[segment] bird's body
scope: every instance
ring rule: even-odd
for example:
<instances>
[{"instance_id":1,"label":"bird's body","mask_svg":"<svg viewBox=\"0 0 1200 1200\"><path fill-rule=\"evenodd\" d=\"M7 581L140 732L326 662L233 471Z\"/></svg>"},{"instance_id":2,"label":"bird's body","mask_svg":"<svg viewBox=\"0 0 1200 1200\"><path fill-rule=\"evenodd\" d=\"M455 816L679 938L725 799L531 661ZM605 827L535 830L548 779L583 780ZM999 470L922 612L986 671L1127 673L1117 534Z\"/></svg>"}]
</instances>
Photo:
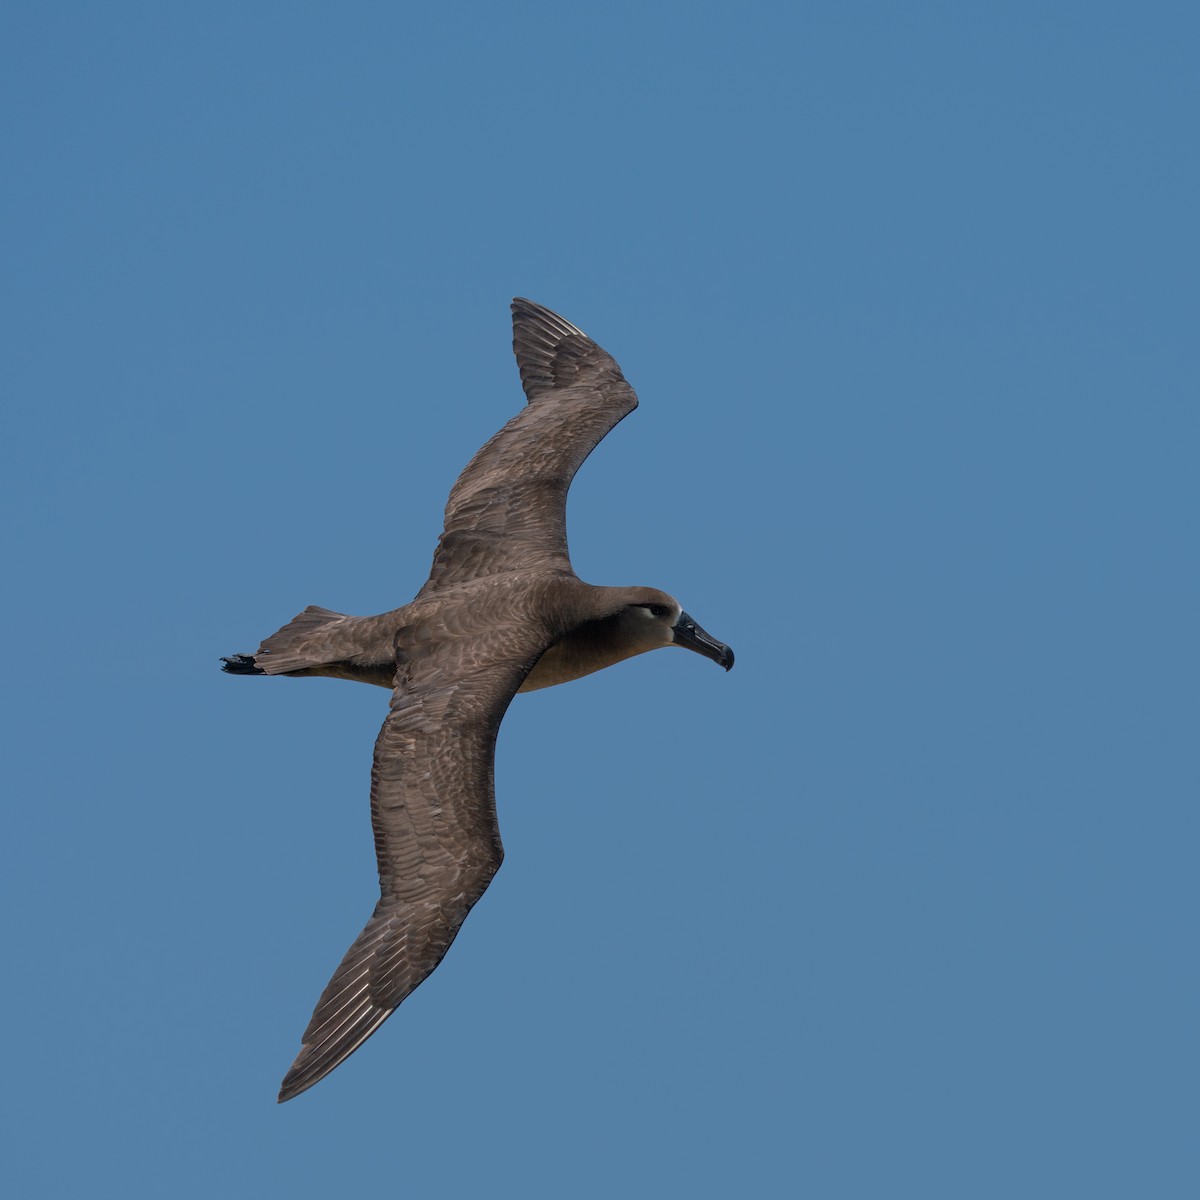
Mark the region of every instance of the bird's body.
<instances>
[{"instance_id":1,"label":"bird's body","mask_svg":"<svg viewBox=\"0 0 1200 1200\"><path fill-rule=\"evenodd\" d=\"M320 999L279 1098L284 1101L313 1085L357 1048L437 965L503 859L492 788L494 747L499 724L514 694L569 681L659 646L681 644L731 668L733 653L698 627L671 596L656 589L596 587L578 580L571 568L566 545L565 500L572 476L594 446L638 401L613 360L575 327L543 307L519 299L514 302L514 346L529 404L476 454L451 492L430 578L410 605L374 617L354 617L311 606L264 642L255 654L225 658L223 668L233 674L324 676L376 684L392 690L391 706L375 747L370 804L381 883L381 900Z\"/></svg>"}]
</instances>

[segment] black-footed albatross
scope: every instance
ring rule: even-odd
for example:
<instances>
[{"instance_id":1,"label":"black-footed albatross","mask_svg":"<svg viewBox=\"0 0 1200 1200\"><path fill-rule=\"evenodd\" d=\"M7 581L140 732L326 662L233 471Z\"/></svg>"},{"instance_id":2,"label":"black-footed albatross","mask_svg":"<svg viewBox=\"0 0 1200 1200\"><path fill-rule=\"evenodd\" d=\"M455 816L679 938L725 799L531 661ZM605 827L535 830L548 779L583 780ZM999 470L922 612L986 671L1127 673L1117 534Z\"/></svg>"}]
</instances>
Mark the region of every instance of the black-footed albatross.
<instances>
[{"instance_id":1,"label":"black-footed albatross","mask_svg":"<svg viewBox=\"0 0 1200 1200\"><path fill-rule=\"evenodd\" d=\"M494 747L500 722L515 694L569 681L660 646L685 646L731 669L734 652L701 629L672 596L653 588L592 586L577 579L568 556L565 516L567 490L578 468L606 434L637 406L637 397L612 358L569 321L520 297L512 302L515 353L528 403L472 459L451 490L429 580L410 604L379 616L355 617L312 606L262 643L256 653L222 659L224 671L244 675L328 676L376 684L392 690L390 707L375 746L371 782L371 811L382 898L321 996L279 1093L281 1103L310 1088L354 1052L437 966L503 861L493 784Z\"/></svg>"}]
</instances>

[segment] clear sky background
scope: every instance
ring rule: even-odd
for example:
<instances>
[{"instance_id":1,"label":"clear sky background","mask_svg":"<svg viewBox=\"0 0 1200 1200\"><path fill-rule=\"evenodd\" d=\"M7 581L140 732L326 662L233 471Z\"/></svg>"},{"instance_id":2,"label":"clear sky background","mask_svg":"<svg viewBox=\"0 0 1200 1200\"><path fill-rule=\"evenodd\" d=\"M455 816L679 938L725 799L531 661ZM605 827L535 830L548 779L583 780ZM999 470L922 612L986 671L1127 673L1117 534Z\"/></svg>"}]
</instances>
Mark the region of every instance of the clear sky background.
<instances>
[{"instance_id":1,"label":"clear sky background","mask_svg":"<svg viewBox=\"0 0 1200 1200\"><path fill-rule=\"evenodd\" d=\"M1197 607L1200 17L1190 4L81 4L7 3L0 18L4 136L0 483L5 495L4 1172L20 1197L920 1197L1195 1197L1197 1181ZM405 603L425 579L448 488L473 451L522 405L506 306L517 293L558 309L615 355L643 402L588 461L571 494L571 550L584 579L663 586L738 654L729 676L697 656L661 652L514 703L499 738L497 788L507 862L444 963L363 1050L310 1093L281 1108L273 1100L317 997L377 896L367 805L369 764L386 694L350 683L226 678L217 669L311 603L367 614Z\"/></svg>"}]
</instances>

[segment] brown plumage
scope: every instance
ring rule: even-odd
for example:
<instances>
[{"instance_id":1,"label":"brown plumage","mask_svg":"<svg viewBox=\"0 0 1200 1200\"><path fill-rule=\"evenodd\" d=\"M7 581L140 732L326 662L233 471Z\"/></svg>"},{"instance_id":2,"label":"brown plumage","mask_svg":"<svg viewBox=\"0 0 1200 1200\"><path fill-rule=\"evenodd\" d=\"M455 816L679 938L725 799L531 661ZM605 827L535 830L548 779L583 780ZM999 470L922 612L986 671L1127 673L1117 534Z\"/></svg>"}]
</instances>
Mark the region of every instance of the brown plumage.
<instances>
[{"instance_id":1,"label":"brown plumage","mask_svg":"<svg viewBox=\"0 0 1200 1200\"><path fill-rule=\"evenodd\" d=\"M638 405L636 396L613 359L571 323L526 299L512 302L515 353L529 404L474 456L451 491L429 579L412 603L388 613L362 619L311 606L263 643L255 654L224 658L222 668L233 674L327 676L371 683L392 689L391 705L375 746L371 787L371 812L382 892L375 911L323 992L279 1095L281 1103L312 1086L348 1057L436 967L503 860L492 785L494 750L499 724L514 694L571 680L659 646L682 645L731 668L733 652L701 630L672 597L656 589L596 587L578 580L568 558L565 521L566 495L575 472L607 432Z\"/></svg>"}]
</instances>

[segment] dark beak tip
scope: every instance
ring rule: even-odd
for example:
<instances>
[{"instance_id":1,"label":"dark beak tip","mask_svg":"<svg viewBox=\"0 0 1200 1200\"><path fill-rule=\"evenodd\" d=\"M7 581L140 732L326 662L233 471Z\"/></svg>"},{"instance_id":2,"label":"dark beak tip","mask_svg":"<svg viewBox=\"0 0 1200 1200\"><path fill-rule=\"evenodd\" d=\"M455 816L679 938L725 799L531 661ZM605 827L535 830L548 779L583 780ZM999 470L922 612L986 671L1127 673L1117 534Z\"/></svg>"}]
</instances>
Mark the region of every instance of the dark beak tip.
<instances>
[{"instance_id":1,"label":"dark beak tip","mask_svg":"<svg viewBox=\"0 0 1200 1200\"><path fill-rule=\"evenodd\" d=\"M681 613L672 631L673 643L696 652L715 662L727 671L734 665L734 653L730 647L718 641L701 628L687 613Z\"/></svg>"}]
</instances>

